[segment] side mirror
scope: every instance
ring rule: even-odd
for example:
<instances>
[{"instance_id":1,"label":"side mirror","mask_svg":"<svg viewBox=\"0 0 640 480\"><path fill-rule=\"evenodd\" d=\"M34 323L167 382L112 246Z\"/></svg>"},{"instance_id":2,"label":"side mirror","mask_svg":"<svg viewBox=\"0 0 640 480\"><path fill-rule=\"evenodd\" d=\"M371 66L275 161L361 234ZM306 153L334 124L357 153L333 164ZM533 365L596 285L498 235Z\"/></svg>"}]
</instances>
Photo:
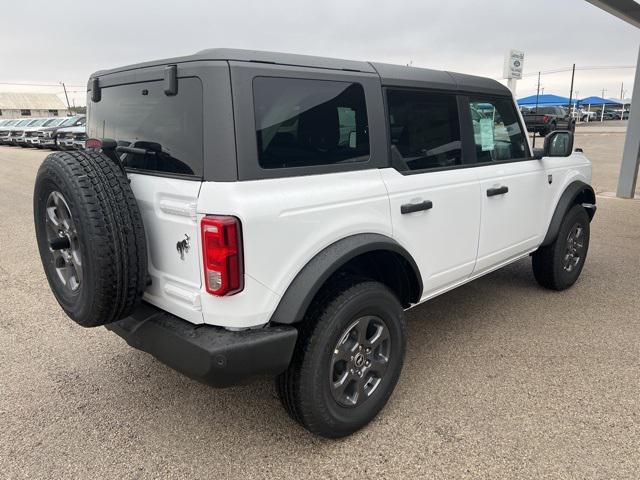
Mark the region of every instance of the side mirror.
<instances>
[{"instance_id":1,"label":"side mirror","mask_svg":"<svg viewBox=\"0 0 640 480\"><path fill-rule=\"evenodd\" d=\"M574 138L573 132L566 130L557 130L549 133L545 138L543 150L543 157L565 157L570 156L573 150Z\"/></svg>"}]
</instances>

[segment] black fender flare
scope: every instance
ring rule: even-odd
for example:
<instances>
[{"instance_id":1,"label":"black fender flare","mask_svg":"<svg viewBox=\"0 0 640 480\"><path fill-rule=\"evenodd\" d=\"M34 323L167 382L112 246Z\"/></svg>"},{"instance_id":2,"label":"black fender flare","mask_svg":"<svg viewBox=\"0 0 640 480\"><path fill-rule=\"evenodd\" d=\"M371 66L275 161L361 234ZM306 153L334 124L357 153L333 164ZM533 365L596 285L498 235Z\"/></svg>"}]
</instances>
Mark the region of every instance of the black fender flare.
<instances>
[{"instance_id":1,"label":"black fender flare","mask_svg":"<svg viewBox=\"0 0 640 480\"><path fill-rule=\"evenodd\" d=\"M557 237L563 218L570 208L575 204L581 204L586 207L591 221L595 213L596 205L595 192L591 186L581 181L574 181L567 186L560 198L558 202L550 223L546 234L541 246L546 246L551 244Z\"/></svg>"},{"instance_id":2,"label":"black fender flare","mask_svg":"<svg viewBox=\"0 0 640 480\"><path fill-rule=\"evenodd\" d=\"M326 247L315 256L300 270L283 295L271 318L271 322L281 324L290 324L300 322L312 301L325 282L344 265L350 260L362 254L375 251L389 251L401 255L410 265L417 280L418 286L417 290L412 297L412 302L417 302L421 296L423 288L421 276L417 265L415 261L406 249L393 239L382 234L365 233L346 237Z\"/></svg>"}]
</instances>

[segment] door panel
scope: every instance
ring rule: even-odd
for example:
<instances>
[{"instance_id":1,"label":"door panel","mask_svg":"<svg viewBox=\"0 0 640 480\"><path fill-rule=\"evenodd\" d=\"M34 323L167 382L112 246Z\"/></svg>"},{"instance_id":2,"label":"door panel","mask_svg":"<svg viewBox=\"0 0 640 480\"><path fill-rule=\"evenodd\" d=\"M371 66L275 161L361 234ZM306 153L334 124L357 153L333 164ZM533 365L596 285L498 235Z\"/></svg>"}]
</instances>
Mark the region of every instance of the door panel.
<instances>
[{"instance_id":1,"label":"door panel","mask_svg":"<svg viewBox=\"0 0 640 480\"><path fill-rule=\"evenodd\" d=\"M538 245L543 224L547 193L549 187L546 174L539 160L526 160L524 161L479 167L475 169L479 178L482 208L482 223L478 248L478 256L475 271L480 272L530 250ZM491 190L506 187L509 191L490 196Z\"/></svg>"},{"instance_id":2,"label":"door panel","mask_svg":"<svg viewBox=\"0 0 640 480\"><path fill-rule=\"evenodd\" d=\"M477 258L474 274L489 270L537 247L542 230L543 219L549 195L549 186L542 162L530 158L529 146L519 113L511 97L469 97L468 104L472 121L476 159L478 166L474 168L480 183L482 215Z\"/></svg>"},{"instance_id":3,"label":"door panel","mask_svg":"<svg viewBox=\"0 0 640 480\"><path fill-rule=\"evenodd\" d=\"M381 173L389 195L393 235L413 256L421 271L424 299L468 277L474 269L480 224L480 195L479 184L474 168L463 168L469 162L469 143L463 144L460 129L458 100L454 93L395 89L388 88L386 92L388 113L391 161L395 168L383 169Z\"/></svg>"},{"instance_id":4,"label":"door panel","mask_svg":"<svg viewBox=\"0 0 640 480\"><path fill-rule=\"evenodd\" d=\"M423 298L428 296L432 293L467 277L472 273L476 258L480 220L479 184L473 168L403 175L394 169L384 169L380 171L389 194L393 232L394 238L412 254L420 270L424 287ZM403 214L402 207L408 205L418 205L424 202L431 202L431 208Z\"/></svg>"}]
</instances>

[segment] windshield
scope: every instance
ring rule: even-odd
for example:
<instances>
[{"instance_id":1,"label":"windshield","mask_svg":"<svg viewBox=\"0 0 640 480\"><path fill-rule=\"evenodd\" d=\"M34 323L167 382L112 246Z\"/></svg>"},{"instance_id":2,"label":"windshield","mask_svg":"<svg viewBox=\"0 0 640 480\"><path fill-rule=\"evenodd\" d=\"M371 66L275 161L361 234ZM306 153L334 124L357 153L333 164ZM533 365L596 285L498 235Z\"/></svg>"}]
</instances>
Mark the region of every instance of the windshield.
<instances>
[{"instance_id":1,"label":"windshield","mask_svg":"<svg viewBox=\"0 0 640 480\"><path fill-rule=\"evenodd\" d=\"M50 119L45 121L42 125L43 126L54 126L58 124L59 123L59 119L55 118L54 119Z\"/></svg>"},{"instance_id":2,"label":"windshield","mask_svg":"<svg viewBox=\"0 0 640 480\"><path fill-rule=\"evenodd\" d=\"M146 150L146 153L124 153L123 162L126 167L142 171L160 172L174 174L203 176L203 102L202 85L199 78L180 78L178 94L174 96L167 96L164 92L164 82L156 81L102 88L102 99L98 102L90 102L88 118L88 137L102 139L106 138L116 140L120 146L128 146Z\"/></svg>"},{"instance_id":3,"label":"windshield","mask_svg":"<svg viewBox=\"0 0 640 480\"><path fill-rule=\"evenodd\" d=\"M33 122L33 119L26 119L17 123L16 126L26 126Z\"/></svg>"},{"instance_id":4,"label":"windshield","mask_svg":"<svg viewBox=\"0 0 640 480\"><path fill-rule=\"evenodd\" d=\"M28 126L32 127L37 126L41 126L48 120L46 119L38 119L28 124Z\"/></svg>"},{"instance_id":5,"label":"windshield","mask_svg":"<svg viewBox=\"0 0 640 480\"><path fill-rule=\"evenodd\" d=\"M65 127L72 126L77 122L79 117L76 116L65 119L64 121L61 125Z\"/></svg>"}]
</instances>

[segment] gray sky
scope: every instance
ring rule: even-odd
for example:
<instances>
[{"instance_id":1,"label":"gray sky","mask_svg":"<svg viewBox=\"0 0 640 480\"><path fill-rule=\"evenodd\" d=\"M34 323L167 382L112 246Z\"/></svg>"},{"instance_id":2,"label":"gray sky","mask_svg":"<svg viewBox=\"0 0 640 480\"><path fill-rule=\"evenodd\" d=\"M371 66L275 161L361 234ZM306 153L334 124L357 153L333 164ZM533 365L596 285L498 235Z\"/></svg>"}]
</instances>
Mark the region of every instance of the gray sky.
<instances>
[{"instance_id":1,"label":"gray sky","mask_svg":"<svg viewBox=\"0 0 640 480\"><path fill-rule=\"evenodd\" d=\"M76 104L85 104L82 89L91 71L142 61L191 53L208 47L229 47L279 51L394 63L449 70L497 78L501 77L504 53L511 48L525 51L525 74L567 68L575 62L578 67L636 65L640 31L582 0L341 0L225 1L185 0L181 1L91 0L32 0L10 3L11 17L4 14L0 20L0 83L53 83L64 81L71 86ZM634 70L628 69L577 71L575 88L580 96L599 95L604 87L606 97L620 97L621 81L630 97ZM569 94L570 73L543 75L542 84L546 93ZM535 93L536 75L530 75L518 83L518 97ZM61 92L60 88L0 85L0 90L30 90Z\"/></svg>"}]
</instances>

